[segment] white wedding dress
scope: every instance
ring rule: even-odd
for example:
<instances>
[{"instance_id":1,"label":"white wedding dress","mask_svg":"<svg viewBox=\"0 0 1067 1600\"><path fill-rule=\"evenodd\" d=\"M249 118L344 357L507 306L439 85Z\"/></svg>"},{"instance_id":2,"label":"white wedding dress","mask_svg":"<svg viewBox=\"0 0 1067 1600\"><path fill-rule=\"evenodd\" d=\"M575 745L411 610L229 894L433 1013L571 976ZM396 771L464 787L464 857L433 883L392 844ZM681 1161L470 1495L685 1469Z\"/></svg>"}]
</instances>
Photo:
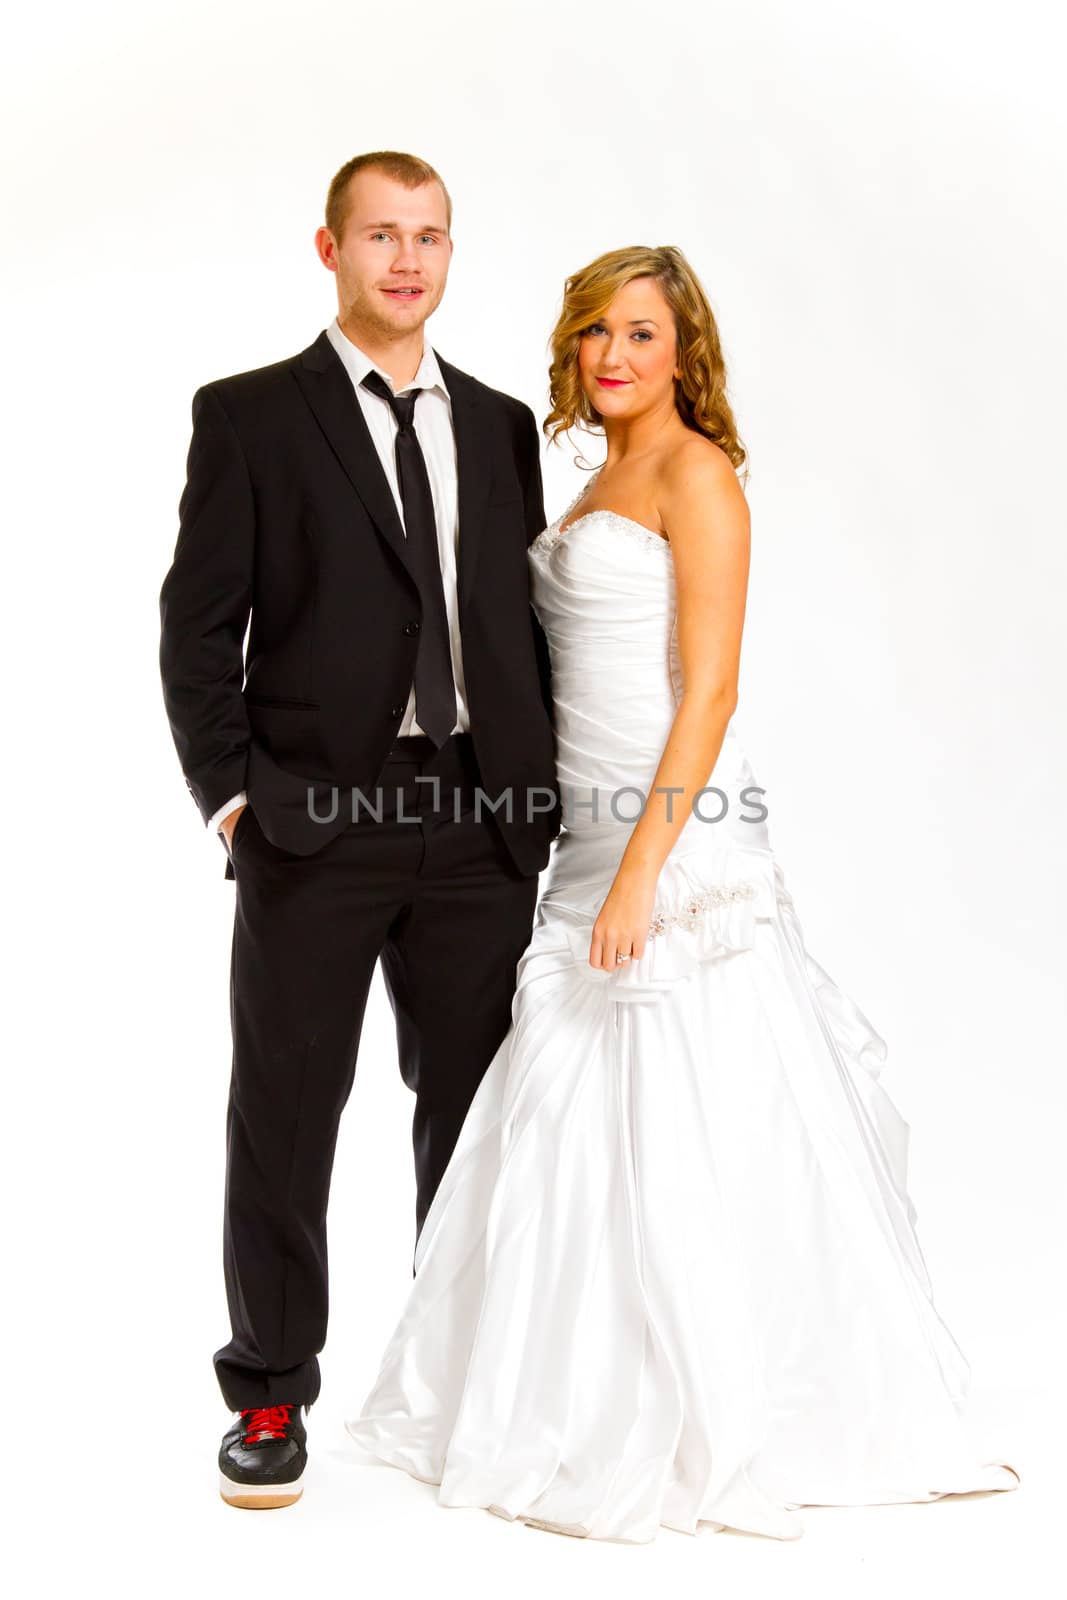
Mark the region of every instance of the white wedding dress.
<instances>
[{"instance_id":1,"label":"white wedding dress","mask_svg":"<svg viewBox=\"0 0 1067 1600\"><path fill-rule=\"evenodd\" d=\"M680 695L673 560L668 542L624 516L595 510L559 531L572 506L531 545L532 598L550 647L563 817L529 946L519 963L510 1030L480 1084L418 1241L415 1280L371 1391L347 1432L373 1456L437 1485L443 1506L478 1506L566 1533L644 1543L666 1528L728 1527L790 1540L804 1531L797 1507L932 1500L949 1493L1016 1487L1013 1469L980 1455L963 1422L969 1365L935 1309L906 1185L908 1129L878 1081L886 1045L809 953L763 822L739 793L756 781L731 722L710 783L729 797L723 821L689 817L658 879L655 929L642 958L609 973L588 966L591 933L639 808L652 783ZM702 814L716 817L723 802L709 794Z\"/></svg>"}]
</instances>

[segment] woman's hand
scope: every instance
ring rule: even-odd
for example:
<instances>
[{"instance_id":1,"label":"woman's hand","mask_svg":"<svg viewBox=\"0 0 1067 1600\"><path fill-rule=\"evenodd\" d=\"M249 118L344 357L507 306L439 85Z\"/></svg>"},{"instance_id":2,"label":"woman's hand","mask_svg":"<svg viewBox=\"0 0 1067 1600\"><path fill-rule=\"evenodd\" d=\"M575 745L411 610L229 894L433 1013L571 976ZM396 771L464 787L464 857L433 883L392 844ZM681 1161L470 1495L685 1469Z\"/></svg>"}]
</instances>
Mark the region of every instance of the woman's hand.
<instances>
[{"instance_id":1,"label":"woman's hand","mask_svg":"<svg viewBox=\"0 0 1067 1600\"><path fill-rule=\"evenodd\" d=\"M629 962L616 962L617 954L637 961L643 955L653 912L658 873L621 866L594 924L589 957L590 966L610 972L618 971Z\"/></svg>"}]
</instances>

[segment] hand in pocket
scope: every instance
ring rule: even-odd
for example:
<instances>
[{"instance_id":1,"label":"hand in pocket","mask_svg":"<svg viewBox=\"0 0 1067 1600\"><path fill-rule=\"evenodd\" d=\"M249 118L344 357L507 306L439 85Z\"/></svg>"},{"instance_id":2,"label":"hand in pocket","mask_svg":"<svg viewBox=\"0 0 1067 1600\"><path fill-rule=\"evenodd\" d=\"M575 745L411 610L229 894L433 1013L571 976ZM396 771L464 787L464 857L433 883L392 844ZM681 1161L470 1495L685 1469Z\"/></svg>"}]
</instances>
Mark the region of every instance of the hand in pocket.
<instances>
[{"instance_id":1,"label":"hand in pocket","mask_svg":"<svg viewBox=\"0 0 1067 1600\"><path fill-rule=\"evenodd\" d=\"M223 834L227 848L232 855L233 837L239 819L247 808L247 803L236 809L224 818L220 824L220 830Z\"/></svg>"}]
</instances>

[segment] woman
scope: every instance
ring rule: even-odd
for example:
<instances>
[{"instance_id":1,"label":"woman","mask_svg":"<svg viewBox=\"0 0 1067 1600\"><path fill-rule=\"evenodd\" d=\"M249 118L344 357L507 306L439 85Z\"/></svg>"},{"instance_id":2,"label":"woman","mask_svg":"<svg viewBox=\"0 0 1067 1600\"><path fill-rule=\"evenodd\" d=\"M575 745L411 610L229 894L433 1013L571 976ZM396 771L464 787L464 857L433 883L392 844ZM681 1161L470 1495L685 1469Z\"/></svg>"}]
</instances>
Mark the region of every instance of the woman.
<instances>
[{"instance_id":1,"label":"woman","mask_svg":"<svg viewBox=\"0 0 1067 1600\"><path fill-rule=\"evenodd\" d=\"M728 401L716 322L696 276L676 248L610 251L568 281L552 348L550 433L602 426L607 458L583 493L530 547L532 597L550 646L563 820L529 947L520 962L510 1030L480 1086L418 1241L414 1287L351 1436L376 1456L440 1486L440 1503L483 1507L557 1532L648 1542L662 1525L693 1533L706 1524L791 1539L803 1532L797 1506L929 1500L950 1493L1016 1487L1014 1469L976 1456L961 1422L969 1368L935 1309L905 1184L908 1129L877 1082L885 1043L809 954L769 838L756 782L733 726L749 557L749 518L735 469L745 460Z\"/></svg>"}]
</instances>

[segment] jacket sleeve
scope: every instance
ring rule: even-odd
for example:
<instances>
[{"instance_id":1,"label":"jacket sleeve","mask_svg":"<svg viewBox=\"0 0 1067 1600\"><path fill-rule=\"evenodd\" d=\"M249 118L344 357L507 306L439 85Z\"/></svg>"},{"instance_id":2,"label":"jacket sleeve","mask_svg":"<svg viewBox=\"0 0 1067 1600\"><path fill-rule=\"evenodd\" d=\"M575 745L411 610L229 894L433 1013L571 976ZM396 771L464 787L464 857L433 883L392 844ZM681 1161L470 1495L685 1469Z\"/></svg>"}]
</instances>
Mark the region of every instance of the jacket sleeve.
<instances>
[{"instance_id":1,"label":"jacket sleeve","mask_svg":"<svg viewBox=\"0 0 1067 1600\"><path fill-rule=\"evenodd\" d=\"M193 432L187 460L187 482L179 503L179 531L173 560L160 592L161 637L159 658L165 708L186 782L206 823L227 800L245 788L250 730L243 698L243 642L251 607L255 521L252 486L240 441L218 395L209 385L197 390L192 403Z\"/></svg>"},{"instance_id":2,"label":"jacket sleeve","mask_svg":"<svg viewBox=\"0 0 1067 1600\"><path fill-rule=\"evenodd\" d=\"M545 527L546 521L543 500L543 487L540 460L540 437L532 410L523 405L523 435L520 469L524 486L524 506L527 548ZM550 722L554 727L554 709L551 691L549 650L542 627L531 604L530 615L542 699Z\"/></svg>"},{"instance_id":3,"label":"jacket sleeve","mask_svg":"<svg viewBox=\"0 0 1067 1600\"><path fill-rule=\"evenodd\" d=\"M527 548L544 528L546 523L543 501L543 487L540 460L540 440L535 419L529 407L522 405L523 427L519 465L524 487L524 504Z\"/></svg>"}]
</instances>

